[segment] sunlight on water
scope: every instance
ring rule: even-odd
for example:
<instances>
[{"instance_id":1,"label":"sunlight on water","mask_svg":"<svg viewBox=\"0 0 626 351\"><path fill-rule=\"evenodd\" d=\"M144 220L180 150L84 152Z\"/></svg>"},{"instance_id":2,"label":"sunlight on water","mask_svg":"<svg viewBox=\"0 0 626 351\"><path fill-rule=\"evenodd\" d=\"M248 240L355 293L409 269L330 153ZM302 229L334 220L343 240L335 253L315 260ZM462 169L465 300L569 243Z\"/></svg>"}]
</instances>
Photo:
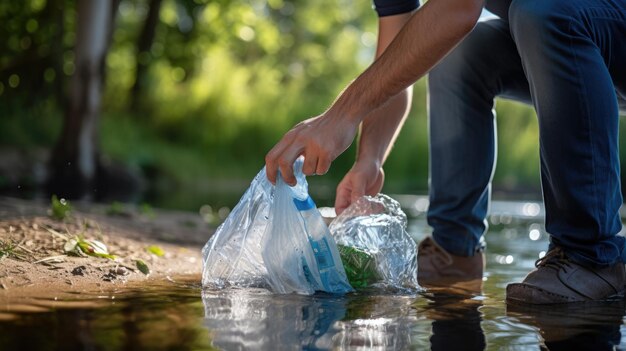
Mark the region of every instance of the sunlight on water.
<instances>
[{"instance_id":1,"label":"sunlight on water","mask_svg":"<svg viewBox=\"0 0 626 351\"><path fill-rule=\"evenodd\" d=\"M289 295L275 295L260 289L201 290L198 282L164 282L145 287L121 291L113 295L97 296L79 295L64 297L58 301L41 299L17 309L9 304L0 306L0 350L28 350L51 349L78 350L91 349L210 350L214 349L235 350L425 350L537 350L541 347L551 350L611 350L617 347L626 347L625 306L623 301L546 307L535 309L504 305L504 289L508 283L521 280L533 267L536 259L542 257L547 249L547 237L540 216L542 209L523 203L507 203L506 212L491 214L492 225L487 237L487 271L483 280L483 289L472 294L462 290L434 290L415 295L397 295L381 292L363 292L341 296L318 294L313 296ZM429 232L422 212L409 223L409 231L417 241ZM415 211L423 209L423 203L414 203ZM518 207L520 215L511 211Z\"/></svg>"}]
</instances>

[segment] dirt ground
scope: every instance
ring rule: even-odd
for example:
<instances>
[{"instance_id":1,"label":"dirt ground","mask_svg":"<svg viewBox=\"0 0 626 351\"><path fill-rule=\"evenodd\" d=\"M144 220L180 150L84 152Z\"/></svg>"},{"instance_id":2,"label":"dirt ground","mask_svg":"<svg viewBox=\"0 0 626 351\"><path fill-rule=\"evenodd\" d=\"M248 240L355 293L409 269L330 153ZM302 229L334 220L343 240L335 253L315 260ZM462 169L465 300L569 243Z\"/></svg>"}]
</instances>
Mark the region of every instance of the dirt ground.
<instances>
[{"instance_id":1,"label":"dirt ground","mask_svg":"<svg viewBox=\"0 0 626 351\"><path fill-rule=\"evenodd\" d=\"M201 248L214 231L214 227L204 221L200 214L173 211L153 210L146 211L136 207L118 204L114 207L87 203L72 203L72 210L64 220L52 219L49 203L0 197L0 305L9 303L13 300L28 296L50 298L62 293L101 292L113 291L128 284L136 285L150 280L177 279L200 281L202 263ZM93 257L88 255L78 256L67 253L65 247L68 240L76 237L103 242L115 259ZM149 270L148 275L141 271L138 261L144 262Z\"/></svg>"}]
</instances>

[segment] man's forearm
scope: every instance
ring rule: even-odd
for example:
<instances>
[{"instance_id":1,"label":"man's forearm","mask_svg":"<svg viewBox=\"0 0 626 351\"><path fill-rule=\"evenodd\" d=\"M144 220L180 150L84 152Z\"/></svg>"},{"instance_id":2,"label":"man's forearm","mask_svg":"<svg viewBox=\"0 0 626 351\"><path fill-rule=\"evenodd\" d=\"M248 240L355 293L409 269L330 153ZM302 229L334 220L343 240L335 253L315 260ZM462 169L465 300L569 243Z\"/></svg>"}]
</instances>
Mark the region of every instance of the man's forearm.
<instances>
[{"instance_id":1,"label":"man's forearm","mask_svg":"<svg viewBox=\"0 0 626 351\"><path fill-rule=\"evenodd\" d=\"M390 99L384 106L371 112L362 122L361 127L356 162L371 162L380 168L384 163L407 116L410 108L412 95L412 87L409 87ZM397 15L382 17L379 18L378 40L376 54L376 60L382 55L396 36L401 30L411 17L413 13L403 13Z\"/></svg>"},{"instance_id":2,"label":"man's forearm","mask_svg":"<svg viewBox=\"0 0 626 351\"><path fill-rule=\"evenodd\" d=\"M483 0L430 0L414 14L386 50L369 68L347 87L329 110L328 113L339 118L347 118L357 122L363 121L371 112L384 104L425 74L470 32L480 15Z\"/></svg>"},{"instance_id":3,"label":"man's forearm","mask_svg":"<svg viewBox=\"0 0 626 351\"><path fill-rule=\"evenodd\" d=\"M409 87L390 99L387 104L371 113L363 120L361 128L356 161L375 162L380 168L383 165L397 137L408 114L410 108L412 97L412 88Z\"/></svg>"}]
</instances>

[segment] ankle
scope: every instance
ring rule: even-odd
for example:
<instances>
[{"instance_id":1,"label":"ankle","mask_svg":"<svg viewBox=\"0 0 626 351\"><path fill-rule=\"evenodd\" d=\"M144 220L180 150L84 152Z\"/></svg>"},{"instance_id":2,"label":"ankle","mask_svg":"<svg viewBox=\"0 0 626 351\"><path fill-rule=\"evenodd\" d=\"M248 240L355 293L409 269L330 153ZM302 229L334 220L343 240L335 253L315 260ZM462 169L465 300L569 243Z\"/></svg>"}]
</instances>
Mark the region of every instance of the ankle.
<instances>
[{"instance_id":1,"label":"ankle","mask_svg":"<svg viewBox=\"0 0 626 351\"><path fill-rule=\"evenodd\" d=\"M483 255L486 248L486 244L483 235L478 239L468 235L438 235L436 232L431 237L435 244L449 254L458 257L473 257L477 255Z\"/></svg>"}]
</instances>

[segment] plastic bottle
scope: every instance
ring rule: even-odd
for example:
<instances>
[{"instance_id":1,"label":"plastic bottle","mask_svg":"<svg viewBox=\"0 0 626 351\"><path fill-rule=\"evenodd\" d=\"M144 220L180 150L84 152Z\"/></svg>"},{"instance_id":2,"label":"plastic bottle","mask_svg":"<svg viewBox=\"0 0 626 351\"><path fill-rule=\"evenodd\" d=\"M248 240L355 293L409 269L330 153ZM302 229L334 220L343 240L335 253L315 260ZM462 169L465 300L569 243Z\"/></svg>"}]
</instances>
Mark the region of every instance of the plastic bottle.
<instances>
[{"instance_id":1,"label":"plastic bottle","mask_svg":"<svg viewBox=\"0 0 626 351\"><path fill-rule=\"evenodd\" d=\"M309 242L313 250L322 285L326 291L345 292L353 291L347 279L337 248L323 219L310 196L303 200L294 198L294 202L304 222L304 226L307 232ZM305 267L305 272L311 269L309 267Z\"/></svg>"}]
</instances>

